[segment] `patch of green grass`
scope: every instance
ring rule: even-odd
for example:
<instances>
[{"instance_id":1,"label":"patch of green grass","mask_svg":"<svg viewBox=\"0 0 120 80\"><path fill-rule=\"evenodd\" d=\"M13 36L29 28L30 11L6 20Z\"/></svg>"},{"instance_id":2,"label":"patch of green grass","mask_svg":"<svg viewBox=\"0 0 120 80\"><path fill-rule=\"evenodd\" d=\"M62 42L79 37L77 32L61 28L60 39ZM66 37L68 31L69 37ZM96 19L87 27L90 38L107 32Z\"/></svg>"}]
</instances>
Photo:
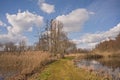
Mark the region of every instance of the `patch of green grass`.
<instances>
[{"instance_id":1,"label":"patch of green grass","mask_svg":"<svg viewBox=\"0 0 120 80\"><path fill-rule=\"evenodd\" d=\"M71 58L68 58L68 57L64 59L61 59L47 66L40 74L36 80L104 80L101 78L94 75L96 74L92 73L91 73L82 69L75 67L72 61L71 62Z\"/></svg>"}]
</instances>

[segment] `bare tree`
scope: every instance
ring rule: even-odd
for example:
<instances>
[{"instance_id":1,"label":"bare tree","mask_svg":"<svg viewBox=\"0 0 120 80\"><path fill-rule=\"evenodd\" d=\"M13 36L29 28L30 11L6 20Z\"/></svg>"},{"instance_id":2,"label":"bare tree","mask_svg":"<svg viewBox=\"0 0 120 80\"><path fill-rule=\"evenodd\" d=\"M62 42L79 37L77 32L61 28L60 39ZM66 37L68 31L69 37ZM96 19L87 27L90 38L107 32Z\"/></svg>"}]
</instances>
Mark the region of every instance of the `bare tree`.
<instances>
[{"instance_id":1,"label":"bare tree","mask_svg":"<svg viewBox=\"0 0 120 80\"><path fill-rule=\"evenodd\" d=\"M26 51L26 45L27 47L25 40L23 40L19 42L18 50L20 53Z\"/></svg>"},{"instance_id":2,"label":"bare tree","mask_svg":"<svg viewBox=\"0 0 120 80\"><path fill-rule=\"evenodd\" d=\"M17 47L16 47L15 43L11 42L7 42L9 43L5 43L4 46L5 46L4 51L8 52L12 52L16 51Z\"/></svg>"},{"instance_id":3,"label":"bare tree","mask_svg":"<svg viewBox=\"0 0 120 80\"><path fill-rule=\"evenodd\" d=\"M66 34L63 30L63 24L59 21L55 20L51 20L50 23L47 23L45 30L40 36L39 39L39 43L38 41L37 46L41 47L40 48L40 50L51 51L49 52L54 53L55 56L57 53L63 54L62 55L68 51L73 50L73 47L75 50L76 46L76 45L69 40L67 36L67 32Z\"/></svg>"}]
</instances>

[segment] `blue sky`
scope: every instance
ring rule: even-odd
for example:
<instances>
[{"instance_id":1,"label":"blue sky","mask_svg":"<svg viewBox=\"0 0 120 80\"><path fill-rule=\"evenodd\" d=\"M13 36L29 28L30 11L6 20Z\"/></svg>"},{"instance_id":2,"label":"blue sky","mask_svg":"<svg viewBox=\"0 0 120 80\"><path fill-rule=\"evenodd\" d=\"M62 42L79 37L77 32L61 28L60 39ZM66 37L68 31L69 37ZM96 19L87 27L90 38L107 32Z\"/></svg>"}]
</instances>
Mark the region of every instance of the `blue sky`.
<instances>
[{"instance_id":1,"label":"blue sky","mask_svg":"<svg viewBox=\"0 0 120 80\"><path fill-rule=\"evenodd\" d=\"M82 48L86 48L90 49L100 42L111 39L113 39L119 34L120 30L120 4L120 0L68 0L21 0L1 0L0 3L0 43L4 43L10 41L18 42L19 41L22 39L23 39L27 40L29 44L32 44L38 39L35 37L39 28L42 31L44 27L42 27L45 21L48 20L53 19L57 19L62 22L63 22L64 26L63 30L67 32L70 39L76 43L78 47Z\"/></svg>"}]
</instances>

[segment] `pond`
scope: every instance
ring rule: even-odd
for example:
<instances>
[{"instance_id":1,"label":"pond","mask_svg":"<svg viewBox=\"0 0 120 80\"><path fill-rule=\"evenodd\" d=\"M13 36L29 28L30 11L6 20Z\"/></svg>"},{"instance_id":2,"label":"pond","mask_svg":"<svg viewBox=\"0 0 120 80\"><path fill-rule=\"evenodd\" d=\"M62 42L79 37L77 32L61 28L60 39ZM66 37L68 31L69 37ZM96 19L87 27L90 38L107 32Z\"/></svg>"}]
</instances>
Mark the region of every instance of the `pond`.
<instances>
[{"instance_id":1,"label":"pond","mask_svg":"<svg viewBox=\"0 0 120 80\"><path fill-rule=\"evenodd\" d=\"M97 73L95 74L100 76L103 77L108 76L112 78L114 80L120 80L120 66L113 67L115 66L113 65L114 66L110 65L108 67L108 63L107 65L103 63L105 62L104 61L98 60L97 60L84 59L77 61L75 64L80 68L85 69L91 72L95 71L93 72ZM109 63L109 60L108 61Z\"/></svg>"}]
</instances>

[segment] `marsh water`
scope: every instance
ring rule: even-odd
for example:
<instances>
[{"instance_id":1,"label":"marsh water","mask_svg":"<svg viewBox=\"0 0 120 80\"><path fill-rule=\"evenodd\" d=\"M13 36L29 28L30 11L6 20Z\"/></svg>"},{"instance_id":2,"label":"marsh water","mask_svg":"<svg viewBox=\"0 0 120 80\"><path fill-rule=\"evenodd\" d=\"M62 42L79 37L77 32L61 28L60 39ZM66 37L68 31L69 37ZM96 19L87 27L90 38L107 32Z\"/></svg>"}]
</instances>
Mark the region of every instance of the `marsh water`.
<instances>
[{"instance_id":1,"label":"marsh water","mask_svg":"<svg viewBox=\"0 0 120 80\"><path fill-rule=\"evenodd\" d=\"M118 58L103 58L101 59L82 59L76 62L76 65L81 68L94 71L96 74L102 77L107 76L105 75L109 76L114 80L120 80L120 59Z\"/></svg>"},{"instance_id":2,"label":"marsh water","mask_svg":"<svg viewBox=\"0 0 120 80\"><path fill-rule=\"evenodd\" d=\"M15 72L15 70L7 71L0 70L0 80L6 80L6 78L8 78L18 73L17 69Z\"/></svg>"}]
</instances>

